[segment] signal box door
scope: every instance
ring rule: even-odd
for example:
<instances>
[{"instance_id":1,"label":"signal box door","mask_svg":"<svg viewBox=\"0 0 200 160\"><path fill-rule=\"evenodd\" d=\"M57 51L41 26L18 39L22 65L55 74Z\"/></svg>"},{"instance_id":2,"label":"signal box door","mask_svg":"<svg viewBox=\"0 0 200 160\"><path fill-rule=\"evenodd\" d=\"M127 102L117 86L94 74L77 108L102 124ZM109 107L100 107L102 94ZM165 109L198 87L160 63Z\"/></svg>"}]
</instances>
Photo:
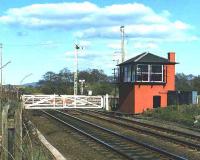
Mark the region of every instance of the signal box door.
<instances>
[{"instance_id":1,"label":"signal box door","mask_svg":"<svg viewBox=\"0 0 200 160\"><path fill-rule=\"evenodd\" d=\"M153 96L153 108L157 108L161 106L161 96Z\"/></svg>"}]
</instances>

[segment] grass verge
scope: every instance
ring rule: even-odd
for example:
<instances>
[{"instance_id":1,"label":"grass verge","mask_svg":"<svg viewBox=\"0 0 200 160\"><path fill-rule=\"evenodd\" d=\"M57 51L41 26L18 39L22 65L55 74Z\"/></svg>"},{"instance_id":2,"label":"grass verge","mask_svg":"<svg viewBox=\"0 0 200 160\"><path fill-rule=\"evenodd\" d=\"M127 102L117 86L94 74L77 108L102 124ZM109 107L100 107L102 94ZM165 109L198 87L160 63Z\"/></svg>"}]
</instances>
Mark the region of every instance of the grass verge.
<instances>
[{"instance_id":1,"label":"grass verge","mask_svg":"<svg viewBox=\"0 0 200 160\"><path fill-rule=\"evenodd\" d=\"M167 121L174 122L185 125L191 127L195 127L200 128L200 118L197 123L194 123L195 119L195 117L200 115L200 105L177 105L175 106L170 106L163 108L156 108L158 109L149 110L145 111L142 115L145 117L153 118L158 119L164 120Z\"/></svg>"}]
</instances>

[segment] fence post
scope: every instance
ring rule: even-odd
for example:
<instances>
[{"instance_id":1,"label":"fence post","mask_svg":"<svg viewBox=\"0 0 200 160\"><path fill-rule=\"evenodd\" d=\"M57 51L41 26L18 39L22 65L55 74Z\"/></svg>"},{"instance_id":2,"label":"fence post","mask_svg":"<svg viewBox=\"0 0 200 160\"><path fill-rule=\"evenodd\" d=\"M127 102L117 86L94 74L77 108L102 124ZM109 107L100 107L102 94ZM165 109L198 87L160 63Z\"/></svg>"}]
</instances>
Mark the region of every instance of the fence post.
<instances>
[{"instance_id":1,"label":"fence post","mask_svg":"<svg viewBox=\"0 0 200 160\"><path fill-rule=\"evenodd\" d=\"M8 160L8 118L7 120L8 116L7 118L9 107L9 105L5 105L7 106L3 107L2 114L2 152L1 159L4 160Z\"/></svg>"},{"instance_id":2,"label":"fence post","mask_svg":"<svg viewBox=\"0 0 200 160\"><path fill-rule=\"evenodd\" d=\"M22 104L21 102L15 112L15 118L14 116L15 126L15 145L16 143L14 151L15 153L15 159L18 160L22 160Z\"/></svg>"},{"instance_id":3,"label":"fence post","mask_svg":"<svg viewBox=\"0 0 200 160\"><path fill-rule=\"evenodd\" d=\"M106 94L106 107L105 105L106 111L109 111L109 96L110 95Z\"/></svg>"},{"instance_id":4,"label":"fence post","mask_svg":"<svg viewBox=\"0 0 200 160\"><path fill-rule=\"evenodd\" d=\"M104 108L104 96L101 96L101 108Z\"/></svg>"}]
</instances>

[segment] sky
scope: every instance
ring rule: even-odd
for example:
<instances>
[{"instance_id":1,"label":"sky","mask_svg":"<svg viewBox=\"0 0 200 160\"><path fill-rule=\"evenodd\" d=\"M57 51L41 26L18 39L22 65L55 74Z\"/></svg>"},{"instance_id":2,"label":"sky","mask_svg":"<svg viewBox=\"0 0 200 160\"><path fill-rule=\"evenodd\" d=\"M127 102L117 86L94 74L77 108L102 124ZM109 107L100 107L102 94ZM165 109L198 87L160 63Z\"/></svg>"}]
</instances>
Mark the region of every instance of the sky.
<instances>
[{"instance_id":1,"label":"sky","mask_svg":"<svg viewBox=\"0 0 200 160\"><path fill-rule=\"evenodd\" d=\"M176 61L180 63L176 67L176 72L188 74L200 75L199 65L200 59L200 34L200 4L199 0L125 0L96 0L86 1L78 0L74 1L56 0L0 0L0 41L3 45L2 53L3 55L3 65L10 61L12 62L3 69L3 84L19 84L23 78L23 83L38 82L47 71L52 71L58 73L61 69L66 68L73 72L74 68L74 54L75 50L74 45L79 44L83 49L79 50L78 57L78 66L79 70L84 70L90 68L102 69L106 74L111 75L118 59L120 59L120 26L125 26L125 59L128 59L144 52L149 52L167 58L167 53L172 51L176 53ZM32 75L24 79L29 74Z\"/></svg>"}]
</instances>

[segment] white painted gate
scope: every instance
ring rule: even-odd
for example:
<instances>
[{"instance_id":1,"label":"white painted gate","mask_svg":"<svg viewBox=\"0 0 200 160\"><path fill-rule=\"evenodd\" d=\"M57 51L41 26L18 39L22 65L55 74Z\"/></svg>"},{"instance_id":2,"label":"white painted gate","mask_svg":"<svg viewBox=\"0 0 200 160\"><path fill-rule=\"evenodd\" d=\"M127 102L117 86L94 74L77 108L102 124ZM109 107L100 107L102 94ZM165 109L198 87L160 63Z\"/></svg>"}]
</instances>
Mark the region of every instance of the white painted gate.
<instances>
[{"instance_id":1,"label":"white painted gate","mask_svg":"<svg viewBox=\"0 0 200 160\"><path fill-rule=\"evenodd\" d=\"M24 108L27 109L55 109L74 108L101 108L105 107L105 104L103 96L94 96L72 95L22 95L22 99Z\"/></svg>"}]
</instances>

